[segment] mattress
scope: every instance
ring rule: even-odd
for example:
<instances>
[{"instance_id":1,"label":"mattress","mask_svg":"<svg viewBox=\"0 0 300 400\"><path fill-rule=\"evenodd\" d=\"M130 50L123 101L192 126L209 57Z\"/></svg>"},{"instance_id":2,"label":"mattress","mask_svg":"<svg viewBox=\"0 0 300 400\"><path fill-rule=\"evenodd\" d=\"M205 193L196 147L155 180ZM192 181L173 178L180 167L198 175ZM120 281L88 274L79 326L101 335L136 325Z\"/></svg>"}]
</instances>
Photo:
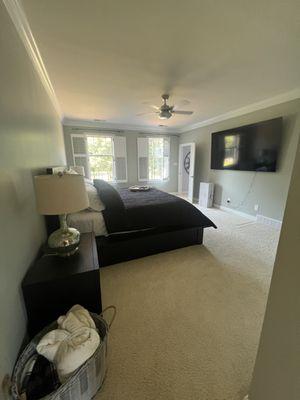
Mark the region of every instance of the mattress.
<instances>
[{"instance_id":1,"label":"mattress","mask_svg":"<svg viewBox=\"0 0 300 400\"><path fill-rule=\"evenodd\" d=\"M80 212L67 215L67 219L68 225L77 229L81 233L85 233L94 232L96 236L105 236L108 234L102 212L98 212L85 210Z\"/></svg>"}]
</instances>

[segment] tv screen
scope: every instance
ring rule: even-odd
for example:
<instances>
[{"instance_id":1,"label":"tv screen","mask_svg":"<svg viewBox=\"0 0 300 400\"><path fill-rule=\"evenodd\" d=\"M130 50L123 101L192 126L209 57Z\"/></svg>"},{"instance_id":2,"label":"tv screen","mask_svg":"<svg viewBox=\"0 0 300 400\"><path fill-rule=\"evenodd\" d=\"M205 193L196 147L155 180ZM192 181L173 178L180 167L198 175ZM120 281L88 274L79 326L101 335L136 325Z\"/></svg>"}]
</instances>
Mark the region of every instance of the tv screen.
<instances>
[{"instance_id":1,"label":"tv screen","mask_svg":"<svg viewBox=\"0 0 300 400\"><path fill-rule=\"evenodd\" d=\"M268 172L275 172L280 147L282 130L282 117L270 120L261 122L219 132L212 133L211 158L211 169L222 170L257 171Z\"/></svg>"}]
</instances>

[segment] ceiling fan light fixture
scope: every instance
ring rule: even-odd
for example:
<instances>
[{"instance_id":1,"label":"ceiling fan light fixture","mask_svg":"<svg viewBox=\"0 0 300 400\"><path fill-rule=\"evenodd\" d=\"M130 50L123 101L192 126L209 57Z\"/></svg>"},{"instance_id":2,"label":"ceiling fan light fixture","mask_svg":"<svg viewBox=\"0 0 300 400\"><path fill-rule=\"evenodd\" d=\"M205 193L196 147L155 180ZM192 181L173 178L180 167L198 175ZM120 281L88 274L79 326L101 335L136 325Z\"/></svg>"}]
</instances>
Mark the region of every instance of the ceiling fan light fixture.
<instances>
[{"instance_id":1,"label":"ceiling fan light fixture","mask_svg":"<svg viewBox=\"0 0 300 400\"><path fill-rule=\"evenodd\" d=\"M159 116L160 119L169 119L172 115L170 111L166 110L161 110L161 111L158 116Z\"/></svg>"},{"instance_id":2,"label":"ceiling fan light fixture","mask_svg":"<svg viewBox=\"0 0 300 400\"><path fill-rule=\"evenodd\" d=\"M189 115L193 114L193 111L179 110L177 109L175 105L171 105L167 104L167 100L169 99L169 95L168 94L164 94L162 95L163 103L160 107L154 105L150 105L150 107L155 109L156 110L149 113L140 113L135 115L140 116L147 114L155 114L157 115L159 119L164 120L170 119L173 115L173 114L184 115Z\"/></svg>"}]
</instances>

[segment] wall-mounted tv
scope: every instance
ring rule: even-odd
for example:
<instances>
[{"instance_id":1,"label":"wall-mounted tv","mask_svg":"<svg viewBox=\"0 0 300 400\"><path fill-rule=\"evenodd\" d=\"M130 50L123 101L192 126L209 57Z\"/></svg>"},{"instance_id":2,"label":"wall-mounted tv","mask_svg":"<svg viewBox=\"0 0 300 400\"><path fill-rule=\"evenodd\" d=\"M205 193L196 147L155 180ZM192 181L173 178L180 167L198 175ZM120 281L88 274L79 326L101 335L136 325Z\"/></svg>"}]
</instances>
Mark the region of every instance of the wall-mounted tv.
<instances>
[{"instance_id":1,"label":"wall-mounted tv","mask_svg":"<svg viewBox=\"0 0 300 400\"><path fill-rule=\"evenodd\" d=\"M211 169L222 170L257 171L268 172L275 172L280 148L282 132L282 117L223 131L212 133L211 158Z\"/></svg>"}]
</instances>

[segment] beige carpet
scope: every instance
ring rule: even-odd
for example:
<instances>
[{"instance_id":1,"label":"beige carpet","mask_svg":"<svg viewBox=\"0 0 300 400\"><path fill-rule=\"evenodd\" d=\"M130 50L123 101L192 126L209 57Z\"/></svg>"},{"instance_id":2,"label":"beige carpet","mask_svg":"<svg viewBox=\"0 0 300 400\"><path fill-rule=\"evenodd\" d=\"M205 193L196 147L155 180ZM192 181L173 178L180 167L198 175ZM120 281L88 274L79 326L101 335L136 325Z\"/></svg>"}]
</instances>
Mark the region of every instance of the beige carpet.
<instances>
[{"instance_id":1,"label":"beige carpet","mask_svg":"<svg viewBox=\"0 0 300 400\"><path fill-rule=\"evenodd\" d=\"M118 315L111 330L108 357L109 368L106 381L96 399L131 400L161 399L212 400L240 400L247 392L249 385L258 343L279 233L274 229L222 211L213 209L206 213L218 226L218 230L206 229L204 245L185 248L112 266L101 270L102 289L104 306L111 304L117 305Z\"/></svg>"}]
</instances>

